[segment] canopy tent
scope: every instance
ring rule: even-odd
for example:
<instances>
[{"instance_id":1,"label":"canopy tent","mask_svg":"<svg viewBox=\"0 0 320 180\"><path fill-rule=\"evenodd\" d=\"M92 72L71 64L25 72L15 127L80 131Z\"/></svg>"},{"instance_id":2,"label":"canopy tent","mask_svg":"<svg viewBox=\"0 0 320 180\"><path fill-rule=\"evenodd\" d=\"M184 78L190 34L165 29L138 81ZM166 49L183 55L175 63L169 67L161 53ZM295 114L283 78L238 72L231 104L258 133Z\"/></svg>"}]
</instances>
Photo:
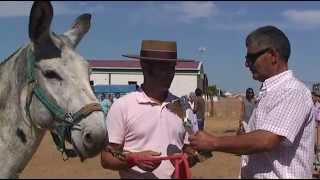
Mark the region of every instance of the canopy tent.
<instances>
[{"instance_id":1,"label":"canopy tent","mask_svg":"<svg viewBox=\"0 0 320 180\"><path fill-rule=\"evenodd\" d=\"M95 94L106 93L116 93L125 94L136 90L136 85L134 84L132 85L95 85L94 88L94 92Z\"/></svg>"}]
</instances>

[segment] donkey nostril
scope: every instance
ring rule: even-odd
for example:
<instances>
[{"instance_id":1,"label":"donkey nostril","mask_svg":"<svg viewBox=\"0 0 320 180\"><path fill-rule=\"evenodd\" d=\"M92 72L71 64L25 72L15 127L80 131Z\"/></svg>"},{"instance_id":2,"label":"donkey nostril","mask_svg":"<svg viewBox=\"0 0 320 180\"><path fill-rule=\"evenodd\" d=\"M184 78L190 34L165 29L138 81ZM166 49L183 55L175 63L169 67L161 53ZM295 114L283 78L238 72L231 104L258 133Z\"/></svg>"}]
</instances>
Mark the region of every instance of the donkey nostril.
<instances>
[{"instance_id":1,"label":"donkey nostril","mask_svg":"<svg viewBox=\"0 0 320 180\"><path fill-rule=\"evenodd\" d=\"M93 139L92 140L92 135L90 133L86 133L88 134L85 134L85 141L89 143L91 143Z\"/></svg>"}]
</instances>

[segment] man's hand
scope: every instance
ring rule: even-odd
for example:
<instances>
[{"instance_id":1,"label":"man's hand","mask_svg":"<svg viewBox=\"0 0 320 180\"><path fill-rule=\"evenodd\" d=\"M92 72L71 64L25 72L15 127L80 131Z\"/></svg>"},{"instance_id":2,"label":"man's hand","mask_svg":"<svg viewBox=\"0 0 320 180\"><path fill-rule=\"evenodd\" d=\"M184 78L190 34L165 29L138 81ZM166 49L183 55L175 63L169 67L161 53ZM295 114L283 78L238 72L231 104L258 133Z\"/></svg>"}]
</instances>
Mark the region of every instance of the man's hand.
<instances>
[{"instance_id":1,"label":"man's hand","mask_svg":"<svg viewBox=\"0 0 320 180\"><path fill-rule=\"evenodd\" d=\"M188 162L190 167L192 167L196 165L199 161L199 160L196 154L197 153L196 150L192 149L192 148L189 144L185 144L183 147L183 152L187 154L188 156Z\"/></svg>"},{"instance_id":2,"label":"man's hand","mask_svg":"<svg viewBox=\"0 0 320 180\"><path fill-rule=\"evenodd\" d=\"M216 138L214 136L210 135L207 133L203 131L199 131L193 135L190 136L189 139L190 144L193 149L198 150L212 151L216 141L215 142Z\"/></svg>"},{"instance_id":3,"label":"man's hand","mask_svg":"<svg viewBox=\"0 0 320 180\"><path fill-rule=\"evenodd\" d=\"M156 157L158 157L162 154L157 152L151 151L142 151L140 152L136 152L127 154L126 157L127 160L129 164L129 166L133 166L135 165L142 169L146 171L151 172L155 169L161 164L161 160L157 160Z\"/></svg>"},{"instance_id":4,"label":"man's hand","mask_svg":"<svg viewBox=\"0 0 320 180\"><path fill-rule=\"evenodd\" d=\"M236 133L236 135L240 135L245 133L244 128L242 124L240 124L238 129Z\"/></svg>"}]
</instances>

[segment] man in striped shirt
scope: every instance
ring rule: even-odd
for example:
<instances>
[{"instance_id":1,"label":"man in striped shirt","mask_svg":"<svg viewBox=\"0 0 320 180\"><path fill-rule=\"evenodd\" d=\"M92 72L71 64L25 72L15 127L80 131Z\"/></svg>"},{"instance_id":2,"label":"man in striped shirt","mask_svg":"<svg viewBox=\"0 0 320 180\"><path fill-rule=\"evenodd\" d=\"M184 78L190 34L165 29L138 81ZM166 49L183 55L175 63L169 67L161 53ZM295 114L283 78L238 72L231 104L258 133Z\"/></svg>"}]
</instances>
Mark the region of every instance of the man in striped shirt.
<instances>
[{"instance_id":1,"label":"man in striped shirt","mask_svg":"<svg viewBox=\"0 0 320 180\"><path fill-rule=\"evenodd\" d=\"M315 83L317 84L313 84L312 91L314 106L314 112L316 127L316 131L315 140L316 138L315 147L315 154L314 169L315 171L314 176L318 177L319 179L320 175L320 83Z\"/></svg>"},{"instance_id":2,"label":"man in striped shirt","mask_svg":"<svg viewBox=\"0 0 320 180\"><path fill-rule=\"evenodd\" d=\"M313 104L310 90L300 81L294 76L292 71L288 69L288 61L290 54L290 44L288 39L282 31L273 26L265 26L259 28L248 35L246 42L247 53L245 65L250 69L253 79L260 81L262 84L258 98L257 105L250 119L246 133L242 135L217 137L204 132L199 132L195 135L189 138L192 147L198 150L206 150L226 152L243 155L241 159L241 170L240 174L241 178L312 178L312 165L314 156L313 149L315 138L315 123L312 111Z\"/></svg>"}]
</instances>

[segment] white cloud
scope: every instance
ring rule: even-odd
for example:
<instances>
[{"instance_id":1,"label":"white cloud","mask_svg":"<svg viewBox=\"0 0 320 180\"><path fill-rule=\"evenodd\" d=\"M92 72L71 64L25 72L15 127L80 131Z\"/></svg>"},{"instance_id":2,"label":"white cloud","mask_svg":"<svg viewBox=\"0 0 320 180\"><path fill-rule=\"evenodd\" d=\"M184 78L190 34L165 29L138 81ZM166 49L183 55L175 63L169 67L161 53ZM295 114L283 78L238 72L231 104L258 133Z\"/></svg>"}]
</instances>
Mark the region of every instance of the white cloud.
<instances>
[{"instance_id":1,"label":"white cloud","mask_svg":"<svg viewBox=\"0 0 320 180\"><path fill-rule=\"evenodd\" d=\"M178 19L178 20L189 23L190 22L195 19L202 18L207 18L211 16L216 14L218 10L216 6L213 2L192 2L186 1L188 2L183 2L168 4L166 4L163 6L165 10L176 14Z\"/></svg>"},{"instance_id":2,"label":"white cloud","mask_svg":"<svg viewBox=\"0 0 320 180\"><path fill-rule=\"evenodd\" d=\"M320 10L306 10L302 11L294 10L288 10L284 12L283 11L283 16L284 16L291 21L296 23L308 25L314 26L312 25L320 25Z\"/></svg>"},{"instance_id":3,"label":"white cloud","mask_svg":"<svg viewBox=\"0 0 320 180\"><path fill-rule=\"evenodd\" d=\"M199 52L204 52L208 49L206 47L202 46L201 45L198 49Z\"/></svg>"},{"instance_id":4,"label":"white cloud","mask_svg":"<svg viewBox=\"0 0 320 180\"><path fill-rule=\"evenodd\" d=\"M53 10L54 8L54 14L56 15L69 14L80 14L84 12L92 13L96 13L100 12L104 10L104 6L102 6L98 4L93 4L89 6L88 3L82 2L61 2L55 1L57 2L52 2ZM0 4L0 17L14 17L25 16L29 16L30 11L32 6L32 2L30 1L1 1Z\"/></svg>"},{"instance_id":5,"label":"white cloud","mask_svg":"<svg viewBox=\"0 0 320 180\"><path fill-rule=\"evenodd\" d=\"M239 9L233 13L235 14L233 15L242 16L248 14L248 10L243 8Z\"/></svg>"},{"instance_id":6,"label":"white cloud","mask_svg":"<svg viewBox=\"0 0 320 180\"><path fill-rule=\"evenodd\" d=\"M102 6L98 4L90 4L86 2L67 2L69 1L64 2L60 1L61 2L54 2L52 3L54 10L54 14L58 15L67 14L80 14L85 12L88 13L92 13L92 14L100 12L104 10L104 6Z\"/></svg>"},{"instance_id":7,"label":"white cloud","mask_svg":"<svg viewBox=\"0 0 320 180\"><path fill-rule=\"evenodd\" d=\"M1 1L0 4L0 17L10 17L25 16L29 15L29 12L31 8L32 4L32 2L26 1Z\"/></svg>"},{"instance_id":8,"label":"white cloud","mask_svg":"<svg viewBox=\"0 0 320 180\"><path fill-rule=\"evenodd\" d=\"M292 10L287 10L281 14L285 19L279 17L276 19L265 20L261 21L257 21L242 19L233 19L230 21L225 21L227 20L222 21L214 19L210 23L208 27L213 30L239 31L245 32L249 32L259 27L268 25L272 25L278 27L283 30L288 30L286 29L295 30L308 30L315 29L320 27L320 10L306 10L302 11ZM235 14L239 14L239 12L246 13L246 9L245 11L240 10L233 13ZM224 13L220 13L220 15L222 14Z\"/></svg>"},{"instance_id":9,"label":"white cloud","mask_svg":"<svg viewBox=\"0 0 320 180\"><path fill-rule=\"evenodd\" d=\"M228 22L230 23L225 22L219 23L217 22L209 25L209 28L213 30L235 31L240 31L248 33L256 29L256 28L268 25L272 25L281 28L279 29L284 29L293 28L289 24L277 21L251 21L247 22L243 21L245 22Z\"/></svg>"}]
</instances>

